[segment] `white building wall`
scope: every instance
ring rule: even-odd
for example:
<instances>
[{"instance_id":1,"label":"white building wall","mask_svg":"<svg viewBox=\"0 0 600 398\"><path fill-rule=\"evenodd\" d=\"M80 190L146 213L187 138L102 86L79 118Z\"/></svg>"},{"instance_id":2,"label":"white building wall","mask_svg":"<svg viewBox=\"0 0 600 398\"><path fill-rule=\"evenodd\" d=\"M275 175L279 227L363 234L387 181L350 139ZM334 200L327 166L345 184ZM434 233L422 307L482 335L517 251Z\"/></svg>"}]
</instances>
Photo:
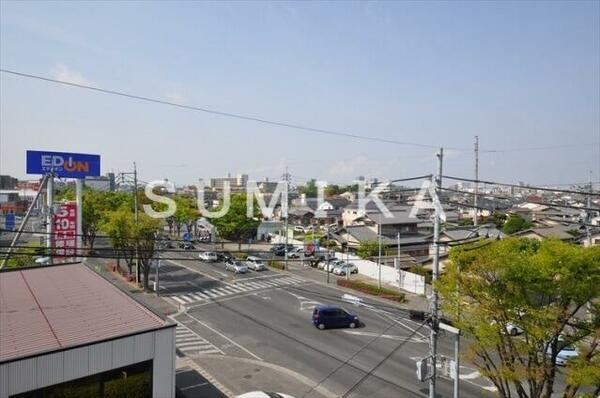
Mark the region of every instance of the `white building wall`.
<instances>
[{"instance_id":1,"label":"white building wall","mask_svg":"<svg viewBox=\"0 0 600 398\"><path fill-rule=\"evenodd\" d=\"M0 364L0 398L8 398L9 396L69 381L114 369L153 359L153 396L163 398L175 398L175 326L159 330L76 348L11 362Z\"/></svg>"}]
</instances>

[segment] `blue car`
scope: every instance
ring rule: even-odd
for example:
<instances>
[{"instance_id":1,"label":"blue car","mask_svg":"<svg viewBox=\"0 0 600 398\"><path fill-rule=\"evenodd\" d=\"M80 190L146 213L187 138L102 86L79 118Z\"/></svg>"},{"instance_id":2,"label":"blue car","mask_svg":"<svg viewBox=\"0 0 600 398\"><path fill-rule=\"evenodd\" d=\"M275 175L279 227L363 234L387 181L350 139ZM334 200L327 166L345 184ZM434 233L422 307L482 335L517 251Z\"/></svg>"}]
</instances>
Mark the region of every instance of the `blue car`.
<instances>
[{"instance_id":1,"label":"blue car","mask_svg":"<svg viewBox=\"0 0 600 398\"><path fill-rule=\"evenodd\" d=\"M318 305L314 307L313 316L313 323L317 328L321 330L332 327L344 327L355 328L360 325L358 316L351 314L341 307L332 305Z\"/></svg>"}]
</instances>

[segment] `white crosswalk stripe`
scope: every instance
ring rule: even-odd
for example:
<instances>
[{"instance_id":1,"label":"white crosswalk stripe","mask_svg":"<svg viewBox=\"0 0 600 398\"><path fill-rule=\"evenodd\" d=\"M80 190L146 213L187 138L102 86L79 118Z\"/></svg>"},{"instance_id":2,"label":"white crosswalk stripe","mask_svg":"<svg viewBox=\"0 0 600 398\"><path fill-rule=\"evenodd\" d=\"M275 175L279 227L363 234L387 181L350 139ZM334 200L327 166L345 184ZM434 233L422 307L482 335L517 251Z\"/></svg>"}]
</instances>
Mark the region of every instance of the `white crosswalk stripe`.
<instances>
[{"instance_id":1,"label":"white crosswalk stripe","mask_svg":"<svg viewBox=\"0 0 600 398\"><path fill-rule=\"evenodd\" d=\"M180 324L178 324L176 328L176 346L178 350L188 355L215 354L224 355L223 351L195 333L188 328Z\"/></svg>"},{"instance_id":2,"label":"white crosswalk stripe","mask_svg":"<svg viewBox=\"0 0 600 398\"><path fill-rule=\"evenodd\" d=\"M172 293L169 297L178 303L184 305L205 301L218 298L242 293L246 293L257 290L278 288L306 282L306 280L295 277L283 276L285 277L272 278L268 280L251 280L245 281L242 279L238 280L236 284L231 285L215 287L211 289L204 289L196 291L180 293Z\"/></svg>"}]
</instances>

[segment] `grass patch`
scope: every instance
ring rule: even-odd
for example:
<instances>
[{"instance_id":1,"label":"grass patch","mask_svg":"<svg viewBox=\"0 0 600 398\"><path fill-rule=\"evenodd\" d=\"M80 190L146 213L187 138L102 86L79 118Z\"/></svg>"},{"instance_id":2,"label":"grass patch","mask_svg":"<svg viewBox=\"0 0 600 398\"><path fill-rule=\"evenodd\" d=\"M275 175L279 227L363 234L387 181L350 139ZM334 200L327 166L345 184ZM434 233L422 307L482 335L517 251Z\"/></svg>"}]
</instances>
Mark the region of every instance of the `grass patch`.
<instances>
[{"instance_id":1,"label":"grass patch","mask_svg":"<svg viewBox=\"0 0 600 398\"><path fill-rule=\"evenodd\" d=\"M401 303L406 301L406 298L404 294L400 292L393 289L383 287L379 288L375 285L360 281L348 280L342 279L338 279L337 282L338 286L349 288L355 290L372 295L384 298Z\"/></svg>"}]
</instances>

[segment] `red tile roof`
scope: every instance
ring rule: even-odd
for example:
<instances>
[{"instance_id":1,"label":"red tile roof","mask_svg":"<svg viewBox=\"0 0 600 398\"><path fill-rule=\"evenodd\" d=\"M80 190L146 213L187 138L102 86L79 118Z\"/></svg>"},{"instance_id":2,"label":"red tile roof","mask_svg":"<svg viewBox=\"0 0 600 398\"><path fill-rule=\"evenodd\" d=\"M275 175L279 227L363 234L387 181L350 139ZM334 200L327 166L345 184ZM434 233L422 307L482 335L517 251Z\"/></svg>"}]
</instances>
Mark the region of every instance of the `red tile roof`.
<instances>
[{"instance_id":1,"label":"red tile roof","mask_svg":"<svg viewBox=\"0 0 600 398\"><path fill-rule=\"evenodd\" d=\"M73 264L4 272L0 272L0 362L40 353L94 342L111 338L159 328L164 326L168 323L141 305L100 276L82 264Z\"/></svg>"}]
</instances>

